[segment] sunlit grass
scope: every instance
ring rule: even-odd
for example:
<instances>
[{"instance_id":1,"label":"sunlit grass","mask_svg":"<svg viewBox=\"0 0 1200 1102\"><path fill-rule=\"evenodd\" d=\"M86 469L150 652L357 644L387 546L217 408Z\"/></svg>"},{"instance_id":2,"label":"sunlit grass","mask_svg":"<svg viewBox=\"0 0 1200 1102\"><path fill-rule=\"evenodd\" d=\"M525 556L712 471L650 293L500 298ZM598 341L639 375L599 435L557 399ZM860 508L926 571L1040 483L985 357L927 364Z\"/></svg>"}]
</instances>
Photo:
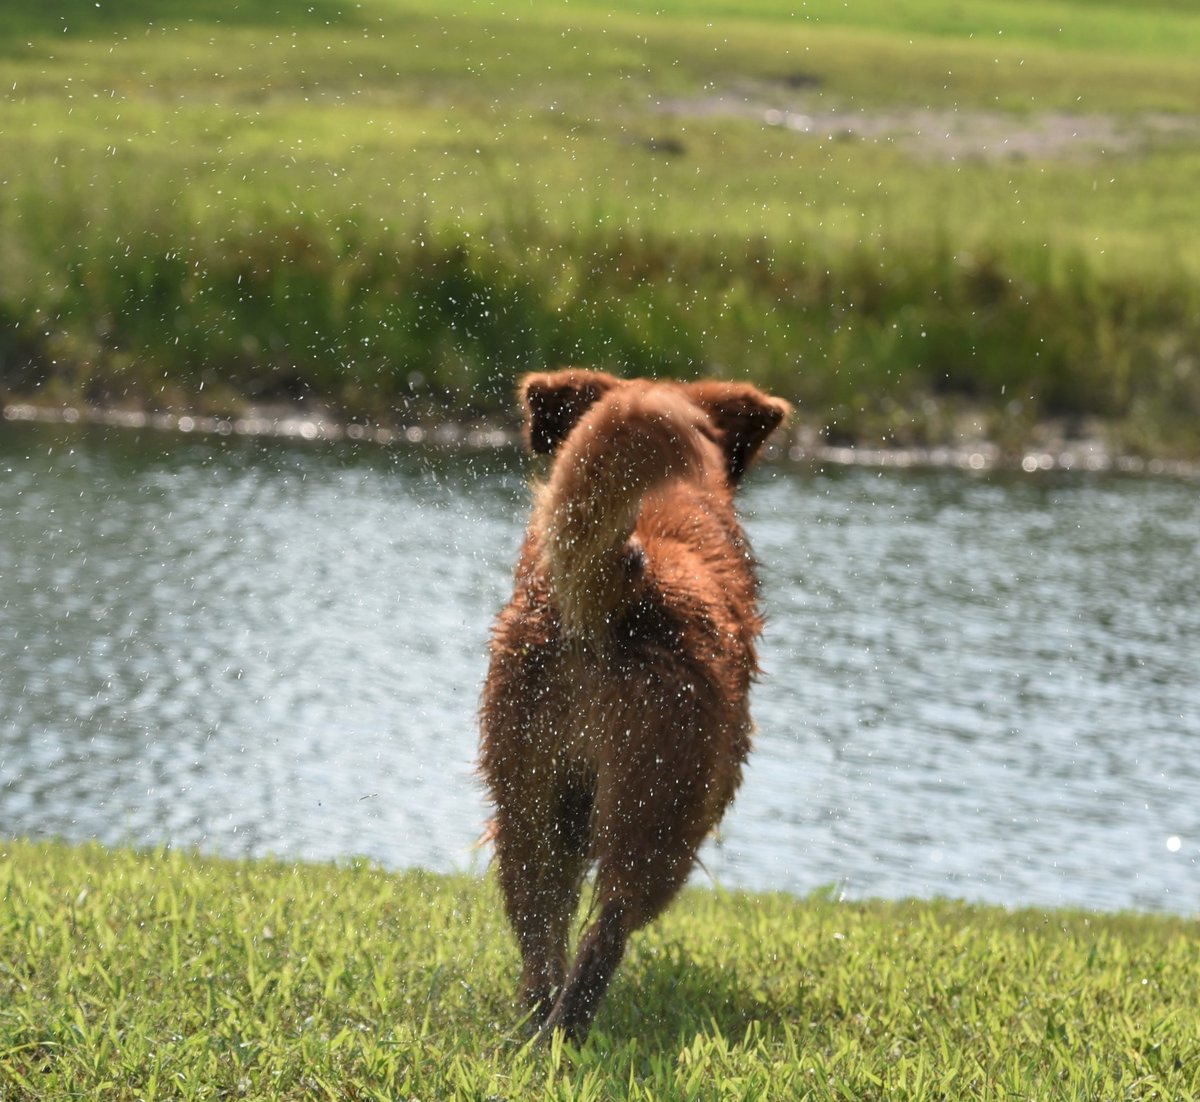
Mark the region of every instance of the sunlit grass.
<instances>
[{"instance_id":1,"label":"sunlit grass","mask_svg":"<svg viewBox=\"0 0 1200 1102\"><path fill-rule=\"evenodd\" d=\"M317 3L283 17L265 3L107 6L76 2L6 11L0 61L0 390L74 400L180 405L316 393L352 415L407 417L415 408L496 413L520 370L574 360L632 371L745 373L803 402L800 419L868 440L921 441L951 422L922 411L965 401L1010 426L1057 414L1106 418L1129 446L1195 452L1200 410L1200 320L1194 195L1200 187L1200 143L1194 114L1150 134L1144 121L1200 104L1200 68L1192 64L1200 20L1187 5L985 3L733 5L546 4L504 14L488 3ZM1066 112L1085 133L1097 112L1114 120L1115 135L1041 153L939 149L944 109L1033 125L1048 112ZM766 124L763 103L814 113L820 123L808 134ZM892 131L854 132L858 110L901 113Z\"/></svg>"},{"instance_id":2,"label":"sunlit grass","mask_svg":"<svg viewBox=\"0 0 1200 1102\"><path fill-rule=\"evenodd\" d=\"M661 922L639 936L584 1049L529 1050L510 999L518 965L491 882L376 869L203 860L173 852L141 853L8 841L0 846L0 1092L6 1099L309 1098L701 1099L822 1098L1186 1098L1200 1090L1200 971L1193 923L1175 918L1005 911L952 903L844 903L831 900L689 891Z\"/></svg>"},{"instance_id":3,"label":"sunlit grass","mask_svg":"<svg viewBox=\"0 0 1200 1102\"><path fill-rule=\"evenodd\" d=\"M1094 0L979 0L969 5L953 0L854 0L807 0L783 5L776 0L748 0L736 4L728 0L666 0L655 5L655 12L684 20L728 18L733 15L773 25L809 25L820 28L839 27L869 28L937 37L1006 40L1019 46L1046 45L1059 49L1093 52L1097 49L1185 57L1200 46L1200 18L1191 0L1152 0L1136 6L1119 3L1099 3ZM636 0L618 0L603 6L614 11L638 12L646 9Z\"/></svg>"}]
</instances>

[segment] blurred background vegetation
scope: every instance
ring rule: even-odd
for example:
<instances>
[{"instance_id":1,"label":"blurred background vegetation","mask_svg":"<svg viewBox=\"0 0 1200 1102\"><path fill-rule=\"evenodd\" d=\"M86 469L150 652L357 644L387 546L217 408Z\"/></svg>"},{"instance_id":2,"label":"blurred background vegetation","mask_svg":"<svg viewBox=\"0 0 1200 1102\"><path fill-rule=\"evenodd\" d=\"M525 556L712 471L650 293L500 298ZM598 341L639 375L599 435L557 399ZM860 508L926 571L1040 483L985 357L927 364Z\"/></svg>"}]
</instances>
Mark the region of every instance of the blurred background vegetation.
<instances>
[{"instance_id":1,"label":"blurred background vegetation","mask_svg":"<svg viewBox=\"0 0 1200 1102\"><path fill-rule=\"evenodd\" d=\"M800 423L831 441L905 445L950 442L965 425L1016 448L1049 419L1069 434L1102 432L1116 448L1162 455L1200 456L1200 10L1189 0L923 0L796 0L522 3L341 0L64 0L0 9L0 399L232 413L250 403L309 400L339 416L384 421L508 416L514 379L522 371L579 362L632 374L744 376L798 402Z\"/></svg>"}]
</instances>

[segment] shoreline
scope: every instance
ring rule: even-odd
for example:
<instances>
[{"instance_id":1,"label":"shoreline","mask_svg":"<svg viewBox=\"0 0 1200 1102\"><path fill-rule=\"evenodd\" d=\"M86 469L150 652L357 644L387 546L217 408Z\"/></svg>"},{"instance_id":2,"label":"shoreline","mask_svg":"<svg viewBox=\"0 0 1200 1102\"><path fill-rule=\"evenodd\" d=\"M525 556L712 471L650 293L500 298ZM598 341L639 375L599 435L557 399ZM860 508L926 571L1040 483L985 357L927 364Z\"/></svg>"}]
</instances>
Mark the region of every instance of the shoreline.
<instances>
[{"instance_id":1,"label":"shoreline","mask_svg":"<svg viewBox=\"0 0 1200 1102\"><path fill-rule=\"evenodd\" d=\"M0 412L4 422L94 426L204 436L277 439L305 443L359 443L383 446L456 446L479 450L519 447L520 433L493 423L444 421L386 426L342 421L320 410L309 411L297 405L256 406L236 415L154 412L71 405L42 405L30 402L9 402ZM1100 438L1064 439L1047 429L1038 434L1047 444L1010 451L982 438L963 439L960 443L907 447L874 447L853 443L835 445L822 442L810 427L793 427L787 440L769 445L764 457L769 461L877 469L956 469L971 473L1003 472L1032 474L1052 472L1110 473L1200 480L1200 462L1114 453Z\"/></svg>"}]
</instances>

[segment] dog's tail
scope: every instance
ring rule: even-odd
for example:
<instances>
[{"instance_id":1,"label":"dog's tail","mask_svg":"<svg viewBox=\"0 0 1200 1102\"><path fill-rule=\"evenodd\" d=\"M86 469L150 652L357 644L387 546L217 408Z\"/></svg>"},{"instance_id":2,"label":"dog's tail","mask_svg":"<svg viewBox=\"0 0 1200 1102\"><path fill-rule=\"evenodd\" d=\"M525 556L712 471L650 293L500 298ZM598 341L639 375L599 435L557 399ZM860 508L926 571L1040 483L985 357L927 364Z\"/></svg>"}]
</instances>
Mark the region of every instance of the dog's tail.
<instances>
[{"instance_id":1,"label":"dog's tail","mask_svg":"<svg viewBox=\"0 0 1200 1102\"><path fill-rule=\"evenodd\" d=\"M669 480L702 470L712 448L702 431L706 415L681 391L663 384L643 387L626 386L611 392L592 405L562 445L549 481L540 489L535 506L534 529L541 533L540 561L567 637L595 636L625 599L630 579L632 536L644 496Z\"/></svg>"}]
</instances>

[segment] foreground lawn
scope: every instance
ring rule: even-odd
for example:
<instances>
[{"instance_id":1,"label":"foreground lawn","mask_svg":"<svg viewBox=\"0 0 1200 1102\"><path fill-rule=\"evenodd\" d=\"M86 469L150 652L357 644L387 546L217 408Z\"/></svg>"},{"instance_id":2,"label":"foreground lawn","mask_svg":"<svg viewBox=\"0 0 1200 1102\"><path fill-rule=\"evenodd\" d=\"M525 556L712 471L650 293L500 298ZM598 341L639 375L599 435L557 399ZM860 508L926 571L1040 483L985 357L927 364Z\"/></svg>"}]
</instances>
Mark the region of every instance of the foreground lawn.
<instances>
[{"instance_id":1,"label":"foreground lawn","mask_svg":"<svg viewBox=\"0 0 1200 1102\"><path fill-rule=\"evenodd\" d=\"M1200 206L1200 14L1184 0L886 4L883 0L664 4L549 3L507 8L469 0L318 0L300 5L220 0L64 0L52 5L8 5L0 14L0 402L7 396L224 411L251 400L317 396L348 416L390 419L507 411L516 373L572 361L632 372L744 374L801 403L799 419L833 438L900 444L943 441L980 410L986 433L1016 441L1043 417L1102 419L1123 447L1200 455Z\"/></svg>"},{"instance_id":2,"label":"foreground lawn","mask_svg":"<svg viewBox=\"0 0 1200 1102\"><path fill-rule=\"evenodd\" d=\"M951 903L862 904L690 891L659 925L640 935L583 1050L527 1050L509 998L517 967L491 881L383 872L371 867L293 866L14 841L0 844L0 1096L7 1100L68 1098L462 1099L1011 1099L1185 1099L1200 1094L1200 960L1194 923L1175 918L1000 911Z\"/></svg>"}]
</instances>

